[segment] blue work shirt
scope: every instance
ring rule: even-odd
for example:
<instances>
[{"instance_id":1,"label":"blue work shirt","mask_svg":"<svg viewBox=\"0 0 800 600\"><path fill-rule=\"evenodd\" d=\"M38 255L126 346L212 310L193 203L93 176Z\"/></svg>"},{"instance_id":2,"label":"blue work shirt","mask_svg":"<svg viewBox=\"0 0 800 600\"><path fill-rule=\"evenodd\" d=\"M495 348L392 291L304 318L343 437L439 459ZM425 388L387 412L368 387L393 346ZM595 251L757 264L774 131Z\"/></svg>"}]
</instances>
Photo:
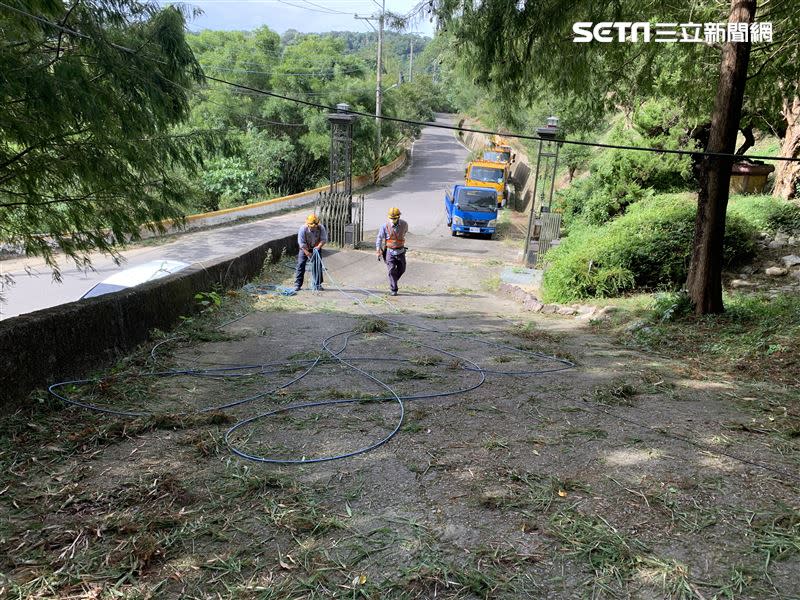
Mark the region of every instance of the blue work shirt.
<instances>
[{"instance_id":1,"label":"blue work shirt","mask_svg":"<svg viewBox=\"0 0 800 600\"><path fill-rule=\"evenodd\" d=\"M305 225L301 226L298 232L298 244L300 248L304 248L310 251L319 243L322 242L327 243L328 239L327 231L323 225L319 224L314 230Z\"/></svg>"},{"instance_id":2,"label":"blue work shirt","mask_svg":"<svg viewBox=\"0 0 800 600\"><path fill-rule=\"evenodd\" d=\"M397 225L390 225L390 223L385 223L379 228L376 240L376 250L381 251L385 247L389 234L387 228L391 226L395 228L396 232L400 238L405 238L408 231L408 223L399 218ZM394 249L387 248L387 253L391 255L399 255L405 253L406 248Z\"/></svg>"}]
</instances>

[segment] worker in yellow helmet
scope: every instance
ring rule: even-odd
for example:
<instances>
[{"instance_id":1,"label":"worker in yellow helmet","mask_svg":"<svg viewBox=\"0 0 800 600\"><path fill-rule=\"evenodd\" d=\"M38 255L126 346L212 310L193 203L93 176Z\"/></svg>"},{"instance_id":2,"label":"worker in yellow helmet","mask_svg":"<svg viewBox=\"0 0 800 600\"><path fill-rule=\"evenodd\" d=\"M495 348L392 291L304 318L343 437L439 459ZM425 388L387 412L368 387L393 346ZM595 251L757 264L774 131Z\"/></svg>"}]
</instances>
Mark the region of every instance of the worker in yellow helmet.
<instances>
[{"instance_id":1,"label":"worker in yellow helmet","mask_svg":"<svg viewBox=\"0 0 800 600\"><path fill-rule=\"evenodd\" d=\"M387 266L391 296L396 296L398 292L398 282L406 269L406 256L405 237L408 232L408 223L400 218L401 213L398 207L392 207L388 214L388 221L379 228L376 241L376 250L379 260L383 259Z\"/></svg>"},{"instance_id":2,"label":"worker in yellow helmet","mask_svg":"<svg viewBox=\"0 0 800 600\"><path fill-rule=\"evenodd\" d=\"M295 274L295 292L299 291L303 284L306 267L308 260L313 258L315 250L318 254L328 240L327 230L314 213L308 215L306 222L298 231L298 242L299 248L298 259ZM322 269L319 261L312 260L312 288L316 290L322 290Z\"/></svg>"}]
</instances>

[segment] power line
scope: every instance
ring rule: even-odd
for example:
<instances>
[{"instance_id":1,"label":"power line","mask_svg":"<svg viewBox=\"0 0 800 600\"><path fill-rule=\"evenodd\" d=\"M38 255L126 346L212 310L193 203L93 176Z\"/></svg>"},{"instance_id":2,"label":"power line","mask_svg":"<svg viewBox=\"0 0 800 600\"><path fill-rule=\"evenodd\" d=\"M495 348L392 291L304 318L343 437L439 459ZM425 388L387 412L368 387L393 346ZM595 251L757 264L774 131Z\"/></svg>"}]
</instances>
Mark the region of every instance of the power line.
<instances>
[{"instance_id":1,"label":"power line","mask_svg":"<svg viewBox=\"0 0 800 600\"><path fill-rule=\"evenodd\" d=\"M378 118L382 120L424 127L429 127L488 135L499 135L512 138L539 141L556 141L563 144L602 148L649 152L663 154L671 154L695 156L707 156L719 158L746 158L775 161L800 162L800 158L790 157L751 155L739 155L728 153L721 153L702 151L664 149L647 147L609 144L562 139L554 140L545 137L522 134L470 128L461 126L455 126L432 122L424 122L396 117L381 116L351 109L348 113L371 118ZM280 94L246 86L210 76L206 76L207 79L228 85L237 87L261 94L306 105L316 108L333 112L338 110L334 107L288 97Z\"/></svg>"},{"instance_id":2,"label":"power line","mask_svg":"<svg viewBox=\"0 0 800 600\"><path fill-rule=\"evenodd\" d=\"M752 155L738 155L730 153L720 153L697 150L680 150L609 144L562 139L558 139L557 143L590 147L648 152L652 153L739 159L744 158L772 161L800 162L800 157L792 157ZM524 134L477 129L432 122L426 122L374 114L350 109L349 113L370 118L411 125L490 135L500 135L511 138L538 141L554 141L548 138ZM335 107L298 99L217 78L206 74L206 79L248 91L336 113ZM94 39L89 36L25 11L18 9L0 1L0 6L33 19L44 24L86 39ZM100 40L108 45L129 54L137 54L134 50L106 40Z\"/></svg>"},{"instance_id":3,"label":"power line","mask_svg":"<svg viewBox=\"0 0 800 600\"><path fill-rule=\"evenodd\" d=\"M292 94L300 96L309 96L314 97L325 96L330 94L330 92L313 92L295 91L286 91L285 94ZM262 95L258 93L247 90L235 90L232 92L236 95L256 97ZM207 79L215 80L211 77L207 76Z\"/></svg>"},{"instance_id":4,"label":"power line","mask_svg":"<svg viewBox=\"0 0 800 600\"><path fill-rule=\"evenodd\" d=\"M324 71L294 72L266 71L239 69L201 64L201 68L216 71L220 71L236 73L252 74L273 75L299 77L320 77L334 75L336 72L335 67ZM339 73L347 75L364 71L365 70L357 66L349 69L344 69Z\"/></svg>"},{"instance_id":5,"label":"power line","mask_svg":"<svg viewBox=\"0 0 800 600\"><path fill-rule=\"evenodd\" d=\"M313 12L325 14L334 14L351 15L351 13L330 9L321 10L316 8L295 4L286 0L278 0L279 3L296 8ZM311 5L318 6L310 2L306 2ZM300 0L303 1L308 1L306 0Z\"/></svg>"},{"instance_id":6,"label":"power line","mask_svg":"<svg viewBox=\"0 0 800 600\"><path fill-rule=\"evenodd\" d=\"M319 4L314 3L309 0L302 0L303 2L312 6L318 7L330 12L332 14L344 14L349 15L352 13L343 11L332 9Z\"/></svg>"},{"instance_id":7,"label":"power line","mask_svg":"<svg viewBox=\"0 0 800 600\"><path fill-rule=\"evenodd\" d=\"M270 125L288 127L308 127L307 123L288 123L267 119L261 116L254 115L251 113L247 113L240 116L253 119ZM202 94L203 90L199 90L187 88L175 82L167 80L172 84L198 96ZM215 101L203 96L202 100L211 104L225 108L228 108L228 105L223 103Z\"/></svg>"}]
</instances>

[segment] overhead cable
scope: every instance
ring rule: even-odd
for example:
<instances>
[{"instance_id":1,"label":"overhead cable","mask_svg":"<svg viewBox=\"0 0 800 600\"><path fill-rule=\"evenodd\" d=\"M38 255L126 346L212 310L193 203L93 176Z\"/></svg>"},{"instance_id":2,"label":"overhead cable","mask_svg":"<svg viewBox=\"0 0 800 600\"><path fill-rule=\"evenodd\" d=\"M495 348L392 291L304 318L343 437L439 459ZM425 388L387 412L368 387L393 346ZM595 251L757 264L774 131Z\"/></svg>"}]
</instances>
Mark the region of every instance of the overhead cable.
<instances>
[{"instance_id":1,"label":"overhead cable","mask_svg":"<svg viewBox=\"0 0 800 600\"><path fill-rule=\"evenodd\" d=\"M555 142L562 144L609 149L614 149L686 156L721 158L739 160L745 158L769 161L800 162L800 157L769 156L759 155L743 155L695 150L683 150L611 144L564 139L557 139L535 135L472 128L433 122L426 122L374 114L350 109L348 113L375 119L423 127L429 127L488 135L499 135L509 138L539 141ZM333 112L338 111L335 107L311 102L256 88L205 75L206 79L253 92ZM47 25L86 39L94 39L89 36L25 11L18 9L0 1L0 6L29 17ZM103 39L105 44L133 55L136 51Z\"/></svg>"}]
</instances>

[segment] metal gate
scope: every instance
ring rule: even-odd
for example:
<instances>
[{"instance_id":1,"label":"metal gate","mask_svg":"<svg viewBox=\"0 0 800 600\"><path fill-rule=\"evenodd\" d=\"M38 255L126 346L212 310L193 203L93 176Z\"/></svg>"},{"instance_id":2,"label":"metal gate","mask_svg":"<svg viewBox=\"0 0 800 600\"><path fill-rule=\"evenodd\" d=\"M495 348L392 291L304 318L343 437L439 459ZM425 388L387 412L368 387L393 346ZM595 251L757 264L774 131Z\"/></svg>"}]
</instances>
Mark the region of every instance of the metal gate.
<instances>
[{"instance_id":1,"label":"metal gate","mask_svg":"<svg viewBox=\"0 0 800 600\"><path fill-rule=\"evenodd\" d=\"M324 192L319 194L315 202L314 211L328 231L329 244L336 245L340 247L350 247L357 248L363 240L364 220L364 196L352 197L345 193L338 193Z\"/></svg>"},{"instance_id":2,"label":"metal gate","mask_svg":"<svg viewBox=\"0 0 800 600\"><path fill-rule=\"evenodd\" d=\"M545 253L553 246L554 240L558 240L560 236L561 213L541 212L541 228L538 240L538 244L537 261L536 266L540 268L542 267Z\"/></svg>"}]
</instances>

